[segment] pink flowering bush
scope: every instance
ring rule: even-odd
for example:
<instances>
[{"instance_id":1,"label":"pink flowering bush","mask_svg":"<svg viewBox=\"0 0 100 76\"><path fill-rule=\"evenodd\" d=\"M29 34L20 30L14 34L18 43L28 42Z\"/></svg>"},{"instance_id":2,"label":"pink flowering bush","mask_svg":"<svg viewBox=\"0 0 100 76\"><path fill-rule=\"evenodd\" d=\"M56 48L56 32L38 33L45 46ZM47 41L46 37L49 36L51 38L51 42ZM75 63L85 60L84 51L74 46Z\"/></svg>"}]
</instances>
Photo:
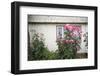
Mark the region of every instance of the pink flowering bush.
<instances>
[{"instance_id":1,"label":"pink flowering bush","mask_svg":"<svg viewBox=\"0 0 100 76\"><path fill-rule=\"evenodd\" d=\"M64 25L64 38L60 39L57 39L58 48L58 52L59 56L58 54L59 58L64 59L72 59L76 58L76 54L77 50L81 49L80 48L81 36L81 28L78 26L71 24L68 24Z\"/></svg>"},{"instance_id":2,"label":"pink flowering bush","mask_svg":"<svg viewBox=\"0 0 100 76\"><path fill-rule=\"evenodd\" d=\"M69 36L74 37L80 37L81 35L81 30L80 26L78 26L71 24L67 24L64 26L65 34L67 30L68 33L69 31Z\"/></svg>"}]
</instances>

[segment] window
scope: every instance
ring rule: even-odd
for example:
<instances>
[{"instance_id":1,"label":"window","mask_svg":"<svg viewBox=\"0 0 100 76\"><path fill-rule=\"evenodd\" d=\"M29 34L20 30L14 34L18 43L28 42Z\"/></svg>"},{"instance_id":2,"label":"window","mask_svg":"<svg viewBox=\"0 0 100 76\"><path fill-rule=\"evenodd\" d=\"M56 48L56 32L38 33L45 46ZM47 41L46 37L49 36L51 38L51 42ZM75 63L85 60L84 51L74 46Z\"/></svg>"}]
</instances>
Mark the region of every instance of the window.
<instances>
[{"instance_id":1,"label":"window","mask_svg":"<svg viewBox=\"0 0 100 76\"><path fill-rule=\"evenodd\" d=\"M63 30L63 26L57 26L57 39L62 39L63 37L63 32L64 34Z\"/></svg>"}]
</instances>

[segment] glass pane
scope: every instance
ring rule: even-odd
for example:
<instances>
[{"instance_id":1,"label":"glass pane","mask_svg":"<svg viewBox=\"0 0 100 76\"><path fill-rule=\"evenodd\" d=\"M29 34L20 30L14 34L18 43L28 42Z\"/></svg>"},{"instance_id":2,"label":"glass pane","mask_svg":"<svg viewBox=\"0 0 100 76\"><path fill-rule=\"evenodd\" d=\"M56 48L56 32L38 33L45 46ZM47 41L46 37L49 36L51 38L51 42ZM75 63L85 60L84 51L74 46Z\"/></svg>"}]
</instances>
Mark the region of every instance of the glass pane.
<instances>
[{"instance_id":1,"label":"glass pane","mask_svg":"<svg viewBox=\"0 0 100 76\"><path fill-rule=\"evenodd\" d=\"M57 26L57 39L61 39L62 37L62 27L61 26Z\"/></svg>"}]
</instances>

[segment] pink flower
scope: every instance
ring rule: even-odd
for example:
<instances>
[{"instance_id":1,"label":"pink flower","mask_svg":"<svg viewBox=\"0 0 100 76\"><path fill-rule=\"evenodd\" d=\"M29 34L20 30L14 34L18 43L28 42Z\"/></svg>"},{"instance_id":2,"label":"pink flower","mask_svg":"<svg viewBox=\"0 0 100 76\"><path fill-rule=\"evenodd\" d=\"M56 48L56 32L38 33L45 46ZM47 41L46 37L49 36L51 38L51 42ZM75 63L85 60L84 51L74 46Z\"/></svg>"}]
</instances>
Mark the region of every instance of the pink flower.
<instances>
[{"instance_id":1,"label":"pink flower","mask_svg":"<svg viewBox=\"0 0 100 76\"><path fill-rule=\"evenodd\" d=\"M81 29L79 26L74 26L74 28L73 26L74 30L79 32Z\"/></svg>"},{"instance_id":2,"label":"pink flower","mask_svg":"<svg viewBox=\"0 0 100 76\"><path fill-rule=\"evenodd\" d=\"M70 40L71 43L74 43L74 40Z\"/></svg>"},{"instance_id":3,"label":"pink flower","mask_svg":"<svg viewBox=\"0 0 100 76\"><path fill-rule=\"evenodd\" d=\"M76 26L75 24L66 24L65 26L64 24L64 29L67 30L73 31L72 30L80 31L80 26Z\"/></svg>"},{"instance_id":4,"label":"pink flower","mask_svg":"<svg viewBox=\"0 0 100 76\"><path fill-rule=\"evenodd\" d=\"M73 26L70 24L66 24L64 27L65 31L66 30L72 31L73 30Z\"/></svg>"},{"instance_id":5,"label":"pink flower","mask_svg":"<svg viewBox=\"0 0 100 76\"><path fill-rule=\"evenodd\" d=\"M76 42L73 40L63 40L63 42L67 44Z\"/></svg>"},{"instance_id":6,"label":"pink flower","mask_svg":"<svg viewBox=\"0 0 100 76\"><path fill-rule=\"evenodd\" d=\"M70 36L80 36L81 31L81 27L79 26L74 25L76 24L66 24L64 27L65 30L71 31Z\"/></svg>"}]
</instances>

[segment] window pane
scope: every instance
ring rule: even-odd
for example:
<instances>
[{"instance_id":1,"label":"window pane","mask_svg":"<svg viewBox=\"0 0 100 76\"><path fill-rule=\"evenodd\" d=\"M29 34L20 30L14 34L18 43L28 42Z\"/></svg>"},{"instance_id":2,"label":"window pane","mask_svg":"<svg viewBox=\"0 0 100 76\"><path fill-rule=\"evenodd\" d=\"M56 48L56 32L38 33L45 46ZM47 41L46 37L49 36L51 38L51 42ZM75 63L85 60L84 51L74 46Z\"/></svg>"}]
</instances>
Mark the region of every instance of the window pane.
<instances>
[{"instance_id":1,"label":"window pane","mask_svg":"<svg viewBox=\"0 0 100 76\"><path fill-rule=\"evenodd\" d=\"M62 37L62 27L61 26L57 26L57 39L61 39Z\"/></svg>"}]
</instances>

